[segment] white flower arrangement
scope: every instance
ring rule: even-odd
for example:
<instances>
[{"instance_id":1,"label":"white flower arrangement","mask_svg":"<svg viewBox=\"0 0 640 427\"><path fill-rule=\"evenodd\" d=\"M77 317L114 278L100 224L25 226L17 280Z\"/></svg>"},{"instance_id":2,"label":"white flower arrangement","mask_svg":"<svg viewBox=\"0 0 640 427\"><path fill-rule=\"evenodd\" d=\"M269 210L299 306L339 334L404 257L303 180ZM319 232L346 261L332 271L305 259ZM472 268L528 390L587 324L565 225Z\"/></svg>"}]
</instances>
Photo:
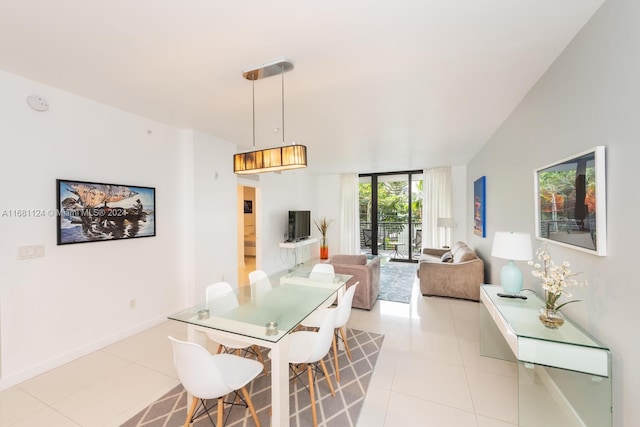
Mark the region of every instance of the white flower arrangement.
<instances>
[{"instance_id":1,"label":"white flower arrangement","mask_svg":"<svg viewBox=\"0 0 640 427\"><path fill-rule=\"evenodd\" d=\"M587 281L579 281L573 278L578 274L571 271L569 262L565 261L558 265L552 260L545 242L543 246L536 251L536 256L542 263L534 263L534 261L527 262L536 269L532 271L532 275L540 279L545 293L545 305L547 310L551 310L558 311L567 304L580 301L581 300L572 300L558 305L558 299L563 295L568 298L572 297L571 293L567 292L566 288L571 286L586 285Z\"/></svg>"}]
</instances>

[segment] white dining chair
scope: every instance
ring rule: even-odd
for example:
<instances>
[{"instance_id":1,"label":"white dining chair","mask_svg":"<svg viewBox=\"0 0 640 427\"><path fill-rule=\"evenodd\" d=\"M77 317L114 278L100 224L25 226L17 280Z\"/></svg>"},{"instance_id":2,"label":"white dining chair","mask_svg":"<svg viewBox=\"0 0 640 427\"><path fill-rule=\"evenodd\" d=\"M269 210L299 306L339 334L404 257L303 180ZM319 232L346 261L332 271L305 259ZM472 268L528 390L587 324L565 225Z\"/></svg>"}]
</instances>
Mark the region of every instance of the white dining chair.
<instances>
[{"instance_id":1,"label":"white dining chair","mask_svg":"<svg viewBox=\"0 0 640 427\"><path fill-rule=\"evenodd\" d=\"M338 361L338 357L336 337L341 338L344 344L348 358L351 362L352 358L351 353L348 345L346 331L346 326L350 317L353 297L359 282L357 282L349 287L336 309L328 308L316 310L301 322L303 326L311 328L319 328L322 324L325 318L333 311L337 312L335 324L335 331L332 344L333 348L336 381L340 383L340 371Z\"/></svg>"},{"instance_id":2,"label":"white dining chair","mask_svg":"<svg viewBox=\"0 0 640 427\"><path fill-rule=\"evenodd\" d=\"M186 391L192 395L192 401L188 411L184 426L188 427L195 419L206 413L213 425L213 421L205 400L212 399L217 399L217 422L215 426L223 427L224 407L224 397L230 393L241 391L244 401L249 409L256 426L260 427L260 423L246 386L249 383L259 375L262 367L259 362L230 354L222 354L212 355L203 347L194 343L178 340L169 336L173 350L174 365L181 382ZM198 402L200 402L202 411L194 417Z\"/></svg>"},{"instance_id":3,"label":"white dining chair","mask_svg":"<svg viewBox=\"0 0 640 427\"><path fill-rule=\"evenodd\" d=\"M259 297L267 293L272 290L272 286L271 282L266 273L262 270L256 270L249 273L249 280L252 287L252 291L255 292L255 296Z\"/></svg>"},{"instance_id":4,"label":"white dining chair","mask_svg":"<svg viewBox=\"0 0 640 427\"><path fill-rule=\"evenodd\" d=\"M315 280L323 282L333 282L335 276L335 272L334 268L332 264L324 263L319 263L314 265L309 275L309 279ZM324 308L332 306L336 302L336 297L329 299L322 304L319 308Z\"/></svg>"},{"instance_id":5,"label":"white dining chair","mask_svg":"<svg viewBox=\"0 0 640 427\"><path fill-rule=\"evenodd\" d=\"M333 265L328 263L318 263L313 266L309 276L310 279L324 281L332 281L335 276L335 271Z\"/></svg>"},{"instance_id":6,"label":"white dining chair","mask_svg":"<svg viewBox=\"0 0 640 427\"><path fill-rule=\"evenodd\" d=\"M205 290L206 305L210 312L222 312L230 310L239 306L237 297L230 284L226 282L218 282L208 286ZM235 352L236 355L240 356L243 350L247 353L254 354L262 364L265 375L267 375L267 368L259 346L255 345L250 345L245 342L228 337L216 332L215 330L207 331L207 336L218 344L218 348L216 352L218 354L224 351L228 351Z\"/></svg>"},{"instance_id":7,"label":"white dining chair","mask_svg":"<svg viewBox=\"0 0 640 427\"><path fill-rule=\"evenodd\" d=\"M289 362L293 367L293 371L297 377L303 373L296 370L299 365L306 364L306 368L309 386L313 423L314 427L317 427L317 415L315 399L315 373L317 370L317 365L320 364L332 396L335 397L335 392L325 364L323 359L329 352L332 342L332 338L337 314L337 310L332 310L326 316L317 331L299 331L291 333L289 339Z\"/></svg>"}]
</instances>

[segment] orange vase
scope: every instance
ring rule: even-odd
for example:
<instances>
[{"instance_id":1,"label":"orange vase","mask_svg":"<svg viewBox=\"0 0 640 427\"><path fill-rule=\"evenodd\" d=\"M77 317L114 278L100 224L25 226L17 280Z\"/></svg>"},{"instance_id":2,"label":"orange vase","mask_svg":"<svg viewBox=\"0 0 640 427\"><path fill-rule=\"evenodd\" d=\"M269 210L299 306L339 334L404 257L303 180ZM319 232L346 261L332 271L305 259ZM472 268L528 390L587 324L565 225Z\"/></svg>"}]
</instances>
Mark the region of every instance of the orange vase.
<instances>
[{"instance_id":1,"label":"orange vase","mask_svg":"<svg viewBox=\"0 0 640 427\"><path fill-rule=\"evenodd\" d=\"M329 250L326 238L323 237L320 248L320 259L321 259L325 260L329 258Z\"/></svg>"}]
</instances>

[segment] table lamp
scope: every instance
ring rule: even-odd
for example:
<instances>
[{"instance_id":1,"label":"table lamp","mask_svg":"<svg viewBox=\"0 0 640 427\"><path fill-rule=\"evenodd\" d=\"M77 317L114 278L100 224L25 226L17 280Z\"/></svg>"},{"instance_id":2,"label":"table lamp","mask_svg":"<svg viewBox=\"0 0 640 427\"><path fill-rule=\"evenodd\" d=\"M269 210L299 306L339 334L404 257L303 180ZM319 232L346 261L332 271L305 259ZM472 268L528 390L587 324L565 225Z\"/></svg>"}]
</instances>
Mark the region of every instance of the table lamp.
<instances>
[{"instance_id":1,"label":"table lamp","mask_svg":"<svg viewBox=\"0 0 640 427\"><path fill-rule=\"evenodd\" d=\"M437 220L437 226L440 228L444 228L445 234L445 243L444 248L449 248L449 236L448 229L453 228L455 224L454 219L452 218L439 217Z\"/></svg>"},{"instance_id":2,"label":"table lamp","mask_svg":"<svg viewBox=\"0 0 640 427\"><path fill-rule=\"evenodd\" d=\"M532 259L531 238L529 233L513 232L495 232L491 256L509 260L509 262L502 268L500 276L502 286L505 292L514 294L518 293L522 290L523 280L523 275L519 268L515 265L514 261L527 261Z\"/></svg>"}]
</instances>

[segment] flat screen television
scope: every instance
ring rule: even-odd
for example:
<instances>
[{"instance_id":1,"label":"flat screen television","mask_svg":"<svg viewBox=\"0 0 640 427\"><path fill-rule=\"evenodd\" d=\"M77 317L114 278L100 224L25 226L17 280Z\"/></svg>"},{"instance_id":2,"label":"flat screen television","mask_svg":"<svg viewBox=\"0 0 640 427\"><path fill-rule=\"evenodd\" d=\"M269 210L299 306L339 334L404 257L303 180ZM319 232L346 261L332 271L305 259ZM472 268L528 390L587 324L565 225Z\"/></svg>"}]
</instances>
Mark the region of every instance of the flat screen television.
<instances>
[{"instance_id":1,"label":"flat screen television","mask_svg":"<svg viewBox=\"0 0 640 427\"><path fill-rule=\"evenodd\" d=\"M289 211L288 216L288 241L293 242L309 238L311 234L310 211Z\"/></svg>"}]
</instances>

